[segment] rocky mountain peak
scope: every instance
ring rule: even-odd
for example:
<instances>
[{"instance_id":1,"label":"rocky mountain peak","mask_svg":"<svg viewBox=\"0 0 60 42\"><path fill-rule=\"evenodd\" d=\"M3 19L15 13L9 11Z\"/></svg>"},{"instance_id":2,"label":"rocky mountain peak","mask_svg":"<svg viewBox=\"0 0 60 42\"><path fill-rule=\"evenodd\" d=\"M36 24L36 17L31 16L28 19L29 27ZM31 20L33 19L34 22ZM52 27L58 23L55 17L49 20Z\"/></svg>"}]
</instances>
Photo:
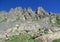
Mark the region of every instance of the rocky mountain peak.
<instances>
[{"instance_id":1,"label":"rocky mountain peak","mask_svg":"<svg viewBox=\"0 0 60 42\"><path fill-rule=\"evenodd\" d=\"M24 32L27 33L32 36L34 39L38 39L41 40L41 42L45 42L46 39L46 42L49 40L49 41L53 39L53 37L57 37L57 36L60 37L60 15L57 14L55 13L49 13L45 11L42 7L39 7L34 11L30 7L26 9L26 8L23 9L21 7L11 8L9 12L3 11L0 12L0 33L2 34L1 32L3 31L3 35L0 35L0 42L3 39L4 42L4 37L5 37L5 39L8 38L13 35L19 34L20 35L21 32ZM55 34L55 36L54 35L55 32L59 32L57 35ZM52 34L50 39L50 34ZM9 36L7 37L7 35ZM3 38L1 39L1 38ZM42 38L44 38L42 39ZM12 40L10 39L12 41ZM6 31L7 30L7 31ZM58 35L59 34L59 35ZM29 38L30 38L30 37ZM42 38L41 37L42 37ZM9 40L9 39L8 40ZM5 41L6 41L6 40Z\"/></svg>"},{"instance_id":2,"label":"rocky mountain peak","mask_svg":"<svg viewBox=\"0 0 60 42\"><path fill-rule=\"evenodd\" d=\"M42 18L50 17L48 16L52 14L53 13L49 13L45 11L42 7L38 7L34 12L30 7L26 9L27 8L22 9L21 7L17 7L15 8L11 8L10 11L5 13L6 12L2 12L3 15L2 15L4 18L4 14L7 18L8 16L7 20L11 19L10 18L14 21L16 20L14 19L20 19L18 20L22 19L23 21L22 17L23 18L27 20L32 20L30 21L35 20L40 20ZM1 13L0 12L0 14L1 14ZM5 14L6 14L7 15L5 15Z\"/></svg>"}]
</instances>

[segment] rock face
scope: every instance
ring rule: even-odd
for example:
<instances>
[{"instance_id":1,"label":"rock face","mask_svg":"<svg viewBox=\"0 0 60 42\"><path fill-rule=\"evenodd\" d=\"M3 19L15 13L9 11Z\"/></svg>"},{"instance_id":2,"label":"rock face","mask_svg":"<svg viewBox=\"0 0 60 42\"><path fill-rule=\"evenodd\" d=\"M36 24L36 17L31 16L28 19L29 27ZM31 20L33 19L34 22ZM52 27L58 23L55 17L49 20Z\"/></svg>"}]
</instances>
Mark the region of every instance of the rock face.
<instances>
[{"instance_id":1,"label":"rock face","mask_svg":"<svg viewBox=\"0 0 60 42\"><path fill-rule=\"evenodd\" d=\"M60 14L51 13L51 12L49 13L47 12L42 7L38 7L37 10L34 11L30 7L27 9L26 8L23 9L21 7L16 7L14 10L12 7L11 10L9 12L3 11L0 12L0 33L1 35L0 36L3 34L3 37L0 37L0 38L3 38L4 37L5 38L6 35L11 36L12 35L18 34L21 33L23 31L23 32L27 32L28 34L32 35L32 37L34 37L35 39L38 39L41 40L41 42L44 42L44 41L47 42L47 39L51 40L47 36L51 34L53 36L52 34L56 32L60 32ZM53 39L55 39L54 37ZM47 34L49 34L47 35ZM45 36L46 35L46 37ZM47 37L47 39L46 38ZM42 41L42 40L44 40ZM41 37L40 36L41 36ZM59 36L60 37L60 36ZM44 37L45 37L45 38ZM41 38L42 38L42 39ZM51 38L52 39L52 38Z\"/></svg>"}]
</instances>

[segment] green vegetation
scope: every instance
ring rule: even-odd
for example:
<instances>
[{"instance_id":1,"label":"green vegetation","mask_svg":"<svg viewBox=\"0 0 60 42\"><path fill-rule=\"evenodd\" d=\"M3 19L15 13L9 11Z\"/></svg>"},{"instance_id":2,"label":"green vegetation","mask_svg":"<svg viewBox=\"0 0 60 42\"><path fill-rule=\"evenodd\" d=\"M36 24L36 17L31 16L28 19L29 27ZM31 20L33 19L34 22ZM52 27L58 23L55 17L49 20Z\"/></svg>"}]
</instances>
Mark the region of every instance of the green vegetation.
<instances>
[{"instance_id":1,"label":"green vegetation","mask_svg":"<svg viewBox=\"0 0 60 42\"><path fill-rule=\"evenodd\" d=\"M55 23L56 25L60 25L60 16L58 15L56 15ZM52 20L52 16L50 16L49 19L49 23L53 24Z\"/></svg>"},{"instance_id":2,"label":"green vegetation","mask_svg":"<svg viewBox=\"0 0 60 42\"><path fill-rule=\"evenodd\" d=\"M7 18L5 18L1 20L0 23L8 21L7 20Z\"/></svg>"},{"instance_id":3,"label":"green vegetation","mask_svg":"<svg viewBox=\"0 0 60 42\"><path fill-rule=\"evenodd\" d=\"M60 25L60 19L58 15L56 17L56 24Z\"/></svg>"},{"instance_id":4,"label":"green vegetation","mask_svg":"<svg viewBox=\"0 0 60 42\"><path fill-rule=\"evenodd\" d=\"M38 42L38 40L33 39L32 36L26 33L22 33L24 34L15 35L11 37L7 40L4 41L6 42Z\"/></svg>"},{"instance_id":5,"label":"green vegetation","mask_svg":"<svg viewBox=\"0 0 60 42\"><path fill-rule=\"evenodd\" d=\"M59 39L55 39L51 42L60 42L60 38Z\"/></svg>"},{"instance_id":6,"label":"green vegetation","mask_svg":"<svg viewBox=\"0 0 60 42\"><path fill-rule=\"evenodd\" d=\"M50 15L49 20L49 22L52 23L51 19L52 20L51 16Z\"/></svg>"}]
</instances>

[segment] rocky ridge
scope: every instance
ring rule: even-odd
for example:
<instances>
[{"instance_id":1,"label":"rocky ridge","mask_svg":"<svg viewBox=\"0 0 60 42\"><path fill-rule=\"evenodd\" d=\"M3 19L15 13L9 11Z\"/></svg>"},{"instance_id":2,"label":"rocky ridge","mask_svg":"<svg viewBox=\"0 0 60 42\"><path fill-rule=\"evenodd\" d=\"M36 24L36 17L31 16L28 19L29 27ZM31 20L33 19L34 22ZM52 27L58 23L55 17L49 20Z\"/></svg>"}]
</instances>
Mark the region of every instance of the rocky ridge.
<instances>
[{"instance_id":1,"label":"rocky ridge","mask_svg":"<svg viewBox=\"0 0 60 42\"><path fill-rule=\"evenodd\" d=\"M11 10L9 12L3 11L0 12L0 38L6 38L6 34L8 36L17 35L23 31L23 32L27 32L29 34L33 36L31 37L34 37L36 39L40 39L40 36L43 40L42 42L44 42L43 36L44 37L45 34L48 38L49 41L50 39L50 42L51 42L52 39L56 39L55 38L51 38L49 39L48 35L50 35L55 36L51 34L54 34L56 32L60 32L60 14L51 13L50 11L50 13L45 11L42 7L38 7L37 10L33 11L32 10L31 8L25 9L27 8L23 9L20 7L18 7L14 9L12 7ZM47 42L46 36L45 39L46 41L45 42ZM59 35L59 37L60 37L60 36Z\"/></svg>"}]
</instances>

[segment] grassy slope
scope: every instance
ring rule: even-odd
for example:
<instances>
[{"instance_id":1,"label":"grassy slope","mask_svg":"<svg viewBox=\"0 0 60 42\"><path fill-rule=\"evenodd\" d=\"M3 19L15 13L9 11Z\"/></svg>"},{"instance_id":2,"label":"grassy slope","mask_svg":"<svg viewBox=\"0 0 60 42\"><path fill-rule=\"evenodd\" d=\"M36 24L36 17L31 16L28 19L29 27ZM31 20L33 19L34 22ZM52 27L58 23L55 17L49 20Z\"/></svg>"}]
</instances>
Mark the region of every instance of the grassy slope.
<instances>
[{"instance_id":1,"label":"grassy slope","mask_svg":"<svg viewBox=\"0 0 60 42\"><path fill-rule=\"evenodd\" d=\"M38 40L32 39L32 36L25 33L24 34L16 35L15 35L9 38L9 40L5 40L4 42L38 42Z\"/></svg>"},{"instance_id":2,"label":"grassy slope","mask_svg":"<svg viewBox=\"0 0 60 42\"><path fill-rule=\"evenodd\" d=\"M60 42L60 38L59 39L55 39L51 42Z\"/></svg>"}]
</instances>

